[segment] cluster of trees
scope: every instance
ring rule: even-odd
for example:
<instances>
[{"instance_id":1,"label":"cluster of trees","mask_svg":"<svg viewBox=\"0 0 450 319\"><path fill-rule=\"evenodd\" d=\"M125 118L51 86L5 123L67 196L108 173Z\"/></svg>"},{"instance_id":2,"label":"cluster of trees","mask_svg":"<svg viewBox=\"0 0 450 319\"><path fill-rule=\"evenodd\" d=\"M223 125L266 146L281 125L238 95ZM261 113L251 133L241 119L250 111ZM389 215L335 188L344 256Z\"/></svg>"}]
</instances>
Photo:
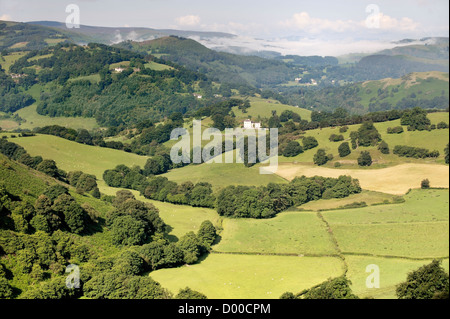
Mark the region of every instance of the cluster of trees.
<instances>
[{"instance_id":1,"label":"cluster of trees","mask_svg":"<svg viewBox=\"0 0 450 319\"><path fill-rule=\"evenodd\" d=\"M359 166L371 166L373 162L369 151L362 151L357 161Z\"/></svg>"},{"instance_id":2,"label":"cluster of trees","mask_svg":"<svg viewBox=\"0 0 450 319\"><path fill-rule=\"evenodd\" d=\"M113 244L119 246L126 246L141 245L147 242L153 234L160 233L164 233L166 225L160 217L158 209L151 204L138 201L130 191L119 191L113 201L114 210L107 215L106 224L111 230Z\"/></svg>"},{"instance_id":3,"label":"cluster of trees","mask_svg":"<svg viewBox=\"0 0 450 319\"><path fill-rule=\"evenodd\" d=\"M60 230L78 234L84 233L87 229L89 225L93 223L90 212L78 204L65 187L60 185L51 186L42 194L38 197L33 205L23 201L11 195L4 189L0 188L0 207L2 212L0 228L13 230L19 232L29 234L40 231L50 234L56 231Z\"/></svg>"},{"instance_id":4,"label":"cluster of trees","mask_svg":"<svg viewBox=\"0 0 450 319\"><path fill-rule=\"evenodd\" d=\"M307 150L311 149L316 148L319 144L316 138L312 136L307 136L302 138L302 145L298 142L292 139L291 134L281 134L279 141L280 145L279 146L279 155L287 157L294 157L302 153ZM293 134L294 138L297 137Z\"/></svg>"},{"instance_id":5,"label":"cluster of trees","mask_svg":"<svg viewBox=\"0 0 450 319\"><path fill-rule=\"evenodd\" d=\"M408 110L404 112L401 118L401 125L403 126L407 126L409 131L411 131L420 130L418 131L428 130L431 123L427 116L427 112L425 110L418 107L415 107L414 109Z\"/></svg>"},{"instance_id":6,"label":"cluster of trees","mask_svg":"<svg viewBox=\"0 0 450 319\"><path fill-rule=\"evenodd\" d=\"M390 134L400 134L404 132L404 130L402 126L397 126L395 127L390 127L387 129L387 133Z\"/></svg>"},{"instance_id":7,"label":"cluster of trees","mask_svg":"<svg viewBox=\"0 0 450 319\"><path fill-rule=\"evenodd\" d=\"M291 120L296 123L300 123L302 119L300 115L294 112L289 110L286 110L282 112L280 116L280 121L283 123L287 122L290 120Z\"/></svg>"},{"instance_id":8,"label":"cluster of trees","mask_svg":"<svg viewBox=\"0 0 450 319\"><path fill-rule=\"evenodd\" d=\"M192 182L186 182L179 185L176 183L168 180L167 178L158 176L147 178L145 171L149 172L149 167L143 170L138 166L131 168L124 165L120 165L112 170L106 170L103 175L104 180L108 186L132 189L138 191L147 198L170 203L177 204L188 205L196 207L214 207L215 198L213 194L212 185L205 182L201 182L194 185ZM150 159L149 163L154 162Z\"/></svg>"},{"instance_id":9,"label":"cluster of trees","mask_svg":"<svg viewBox=\"0 0 450 319\"><path fill-rule=\"evenodd\" d=\"M229 186L221 190L217 195L216 206L217 212L222 216L237 218L270 218L292 206L297 206L307 202L323 198L327 199L332 198L342 198L361 191L358 181L346 176L342 176L336 179L319 177L307 178L305 176L296 178L288 184L284 185L280 185L272 183L266 186L255 187L243 186Z\"/></svg>"},{"instance_id":10,"label":"cluster of trees","mask_svg":"<svg viewBox=\"0 0 450 319\"><path fill-rule=\"evenodd\" d=\"M0 299L5 298L16 298L21 291L9 284L7 271L20 278L28 278L27 284L31 289L21 294L20 298L25 299L55 299L76 298L80 297L80 292L76 289L68 289L65 284L65 274L66 265L71 261L75 263L87 262L92 257L92 253L87 245L73 239L71 235L61 231L57 231L52 234L48 234L43 232L36 232L35 234L27 235L7 230L0 230L0 243L3 253L7 255L9 260L8 265L15 265L14 268L8 268L0 262Z\"/></svg>"},{"instance_id":11,"label":"cluster of trees","mask_svg":"<svg viewBox=\"0 0 450 319\"><path fill-rule=\"evenodd\" d=\"M423 148L414 147L401 145L396 145L393 150L393 153L401 157L424 158L436 158L440 156L440 154L438 150L431 151L427 149Z\"/></svg>"},{"instance_id":12,"label":"cluster of trees","mask_svg":"<svg viewBox=\"0 0 450 319\"><path fill-rule=\"evenodd\" d=\"M137 53L122 49L99 44L91 43L86 47L79 46L74 44L60 43L53 47L46 48L39 51L32 51L19 59L10 67L10 72L19 74L23 73L25 68L35 67L39 67L43 69L39 74L38 81L45 83L56 80L63 85L68 79L98 73L108 65L125 61L136 60L144 62L143 56ZM37 56L44 56L43 58L37 59L30 59Z\"/></svg>"},{"instance_id":13,"label":"cluster of trees","mask_svg":"<svg viewBox=\"0 0 450 319\"><path fill-rule=\"evenodd\" d=\"M340 157L342 158L347 156L351 154L351 150L350 146L348 142L343 142L338 148L338 152Z\"/></svg>"},{"instance_id":14,"label":"cluster of trees","mask_svg":"<svg viewBox=\"0 0 450 319\"><path fill-rule=\"evenodd\" d=\"M329 137L329 140L332 142L339 142L344 140L344 136L343 135L333 134Z\"/></svg>"},{"instance_id":15,"label":"cluster of trees","mask_svg":"<svg viewBox=\"0 0 450 319\"><path fill-rule=\"evenodd\" d=\"M210 221L204 221L201 225L197 234L190 232L185 235L176 243L170 242L160 234L154 235L151 242L122 252L117 258L110 258L101 260L95 263L95 270L82 288L85 297L97 299L172 299L173 295L148 276L141 276L146 272L164 268L172 268L187 264L193 264L197 262L200 256L208 251L216 236L216 230ZM185 287L174 298L199 299L206 299L205 295Z\"/></svg>"},{"instance_id":16,"label":"cluster of trees","mask_svg":"<svg viewBox=\"0 0 450 319\"><path fill-rule=\"evenodd\" d=\"M449 276L443 268L440 260L434 260L429 264L425 265L416 270L409 273L405 282L404 282L396 286L396 294L399 299L449 299Z\"/></svg>"},{"instance_id":17,"label":"cluster of trees","mask_svg":"<svg viewBox=\"0 0 450 319\"><path fill-rule=\"evenodd\" d=\"M69 172L67 176L67 180L70 185L76 188L77 193L86 193L84 192L90 193L94 198L100 198L101 194L98 187L97 182L95 175L87 174L80 171L73 172Z\"/></svg>"},{"instance_id":18,"label":"cluster of trees","mask_svg":"<svg viewBox=\"0 0 450 319\"><path fill-rule=\"evenodd\" d=\"M359 297L353 293L351 287L352 283L346 276L343 276L331 279L330 279L309 289L304 290L298 294L294 294L291 292L285 292L279 299L314 299L318 300L327 299L359 299Z\"/></svg>"},{"instance_id":19,"label":"cluster of trees","mask_svg":"<svg viewBox=\"0 0 450 319\"><path fill-rule=\"evenodd\" d=\"M5 72L0 65L0 112L11 113L15 112L20 109L30 105L35 102L34 98L28 93L24 93L21 87L22 82L24 82L25 77L19 79L19 83L17 83L8 75Z\"/></svg>"},{"instance_id":20,"label":"cluster of trees","mask_svg":"<svg viewBox=\"0 0 450 319\"><path fill-rule=\"evenodd\" d=\"M321 166L324 165L330 161L333 160L333 155L331 154L327 154L325 149L319 149L316 153L313 158L314 164Z\"/></svg>"},{"instance_id":21,"label":"cluster of trees","mask_svg":"<svg viewBox=\"0 0 450 319\"><path fill-rule=\"evenodd\" d=\"M20 79L23 83L31 81L44 83L53 82L58 84L57 89L43 94L37 108L38 113L50 116L67 116L94 117L102 126L112 126L136 124L147 118L157 122L175 112L187 113L206 105L214 96L198 99L191 94L197 91L197 82L203 90L213 91L213 83L202 74L191 71L183 67L177 66L167 70L157 71L146 69L144 65L150 57L123 49L97 44L93 44L83 47L72 44L59 44L53 47L38 51L32 51L16 61L10 68L11 72L21 74L30 73ZM113 73L110 69L110 64L128 61L129 67L121 73ZM23 107L35 101L29 96L23 96L23 101L19 104L15 98L14 107ZM84 80L77 80L77 78L97 74L101 77L99 82ZM39 73L30 72L36 68L42 69ZM10 104L4 102L5 107ZM32 57L43 57L38 59Z\"/></svg>"},{"instance_id":22,"label":"cluster of trees","mask_svg":"<svg viewBox=\"0 0 450 319\"><path fill-rule=\"evenodd\" d=\"M363 123L358 130L350 133L352 148L355 149L360 146L366 147L371 146L376 146L381 140L381 136L380 134L372 122L368 121Z\"/></svg>"}]
</instances>

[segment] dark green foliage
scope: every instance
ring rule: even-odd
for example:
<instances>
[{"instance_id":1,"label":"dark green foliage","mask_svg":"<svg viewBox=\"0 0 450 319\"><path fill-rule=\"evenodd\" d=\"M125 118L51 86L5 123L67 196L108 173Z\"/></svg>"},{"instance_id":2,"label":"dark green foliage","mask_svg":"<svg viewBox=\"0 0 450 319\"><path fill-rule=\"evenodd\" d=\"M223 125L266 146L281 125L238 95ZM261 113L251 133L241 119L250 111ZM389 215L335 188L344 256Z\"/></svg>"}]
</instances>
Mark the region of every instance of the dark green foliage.
<instances>
[{"instance_id":1,"label":"dark green foliage","mask_svg":"<svg viewBox=\"0 0 450 319\"><path fill-rule=\"evenodd\" d=\"M311 137L313 136L308 136L303 139L303 147L305 151L311 149L312 149L318 146L319 144L315 137Z\"/></svg>"},{"instance_id":2,"label":"dark green foliage","mask_svg":"<svg viewBox=\"0 0 450 319\"><path fill-rule=\"evenodd\" d=\"M59 171L54 160L52 160L44 159L36 168L37 170L42 172L52 177L57 178L59 177Z\"/></svg>"},{"instance_id":3,"label":"dark green foliage","mask_svg":"<svg viewBox=\"0 0 450 319\"><path fill-rule=\"evenodd\" d=\"M292 141L288 143L284 149L283 153L282 155L286 157L294 157L302 153L303 153L303 149L301 145L297 142L296 141Z\"/></svg>"},{"instance_id":4,"label":"dark green foliage","mask_svg":"<svg viewBox=\"0 0 450 319\"><path fill-rule=\"evenodd\" d=\"M4 276L0 274L0 300L3 299L9 299L13 297L13 291L8 281ZM1 264L0 266L1 268Z\"/></svg>"},{"instance_id":5,"label":"dark green foliage","mask_svg":"<svg viewBox=\"0 0 450 319\"><path fill-rule=\"evenodd\" d=\"M358 146L365 146L363 147L373 146L377 145L381 140L381 136L378 131L373 124L373 122L364 122L358 130L357 133L356 138L356 142Z\"/></svg>"},{"instance_id":6,"label":"dark green foliage","mask_svg":"<svg viewBox=\"0 0 450 319\"><path fill-rule=\"evenodd\" d=\"M435 158L439 157L440 153L437 151L430 151L427 149L408 146L404 146L398 145L394 147L393 153L401 157L423 158Z\"/></svg>"},{"instance_id":7,"label":"dark green foliage","mask_svg":"<svg viewBox=\"0 0 450 319\"><path fill-rule=\"evenodd\" d=\"M143 222L139 220L137 220L130 216L122 216L114 219L111 225L112 236L113 236L112 240L113 244L120 246L121 245L142 245L146 241L147 237L145 231L145 226Z\"/></svg>"},{"instance_id":8,"label":"dark green foliage","mask_svg":"<svg viewBox=\"0 0 450 319\"><path fill-rule=\"evenodd\" d=\"M351 151L350 146L348 142L345 142L341 144L338 149L339 155L341 157L345 157L351 154Z\"/></svg>"},{"instance_id":9,"label":"dark green foliage","mask_svg":"<svg viewBox=\"0 0 450 319\"><path fill-rule=\"evenodd\" d=\"M196 207L205 207L212 208L214 205L215 197L214 197L211 184L202 182L195 185L191 183L186 183L179 185L174 182L170 182L167 178L155 176L147 179L142 171L138 167L131 169L123 165L119 165L113 170L108 170L104 172L103 177L108 186L132 189L140 191L143 196L150 199L178 204L189 205ZM153 167L154 161L148 160L146 167L148 173ZM163 160L164 156L159 158Z\"/></svg>"},{"instance_id":10,"label":"dark green foliage","mask_svg":"<svg viewBox=\"0 0 450 319\"><path fill-rule=\"evenodd\" d=\"M297 299L360 299L352 293L350 280L344 276L333 279L330 279L323 283L308 290L301 292L297 297Z\"/></svg>"},{"instance_id":11,"label":"dark green foliage","mask_svg":"<svg viewBox=\"0 0 450 319\"><path fill-rule=\"evenodd\" d=\"M423 130L427 130L431 122L427 117L427 112L419 107L416 107L411 110L409 110L403 113L401 120L401 125L406 126L408 126L408 130L413 131L417 130L421 131Z\"/></svg>"},{"instance_id":12,"label":"dark green foliage","mask_svg":"<svg viewBox=\"0 0 450 319\"><path fill-rule=\"evenodd\" d=\"M409 273L406 281L398 285L396 289L396 294L399 299L433 299L444 298L448 299L449 289L449 276L441 266L441 261L435 260L428 264L423 266L416 270Z\"/></svg>"},{"instance_id":13,"label":"dark green foliage","mask_svg":"<svg viewBox=\"0 0 450 319\"><path fill-rule=\"evenodd\" d=\"M207 220L201 224L201 225L197 235L199 239L203 242L205 246L209 247L213 244L215 240L217 235L216 230L214 226L211 221Z\"/></svg>"},{"instance_id":14,"label":"dark green foliage","mask_svg":"<svg viewBox=\"0 0 450 319\"><path fill-rule=\"evenodd\" d=\"M148 159L143 171L146 176L153 175L160 175L166 173L171 167L172 162L171 161L170 157L167 153L163 155L158 155Z\"/></svg>"},{"instance_id":15,"label":"dark green foliage","mask_svg":"<svg viewBox=\"0 0 450 319\"><path fill-rule=\"evenodd\" d=\"M116 270L121 273L128 275L139 275L143 272L144 268L144 261L139 254L133 251L129 250L124 250L120 255L114 262L113 270Z\"/></svg>"},{"instance_id":16,"label":"dark green foliage","mask_svg":"<svg viewBox=\"0 0 450 319\"><path fill-rule=\"evenodd\" d=\"M80 289L70 289L66 287L65 277L57 277L49 281L44 282L36 288L27 291L21 295L21 299L28 299L47 300L70 299L77 299L80 295Z\"/></svg>"},{"instance_id":17,"label":"dark green foliage","mask_svg":"<svg viewBox=\"0 0 450 319\"><path fill-rule=\"evenodd\" d=\"M100 194L97 183L96 178L94 175L86 174L80 171L76 171L74 172L69 172L67 176L68 181L70 185L76 187L77 191L84 192L89 192L96 198L100 198Z\"/></svg>"},{"instance_id":18,"label":"dark green foliage","mask_svg":"<svg viewBox=\"0 0 450 319\"><path fill-rule=\"evenodd\" d=\"M384 141L383 141L379 144L378 149L382 154L390 154L390 149L388 144Z\"/></svg>"},{"instance_id":19,"label":"dark green foliage","mask_svg":"<svg viewBox=\"0 0 450 319\"><path fill-rule=\"evenodd\" d=\"M314 159L314 164L321 166L326 164L327 162L332 160L333 158L334 157L330 154L326 154L326 151L323 149L319 149L315 155L314 156L313 161Z\"/></svg>"},{"instance_id":20,"label":"dark green foliage","mask_svg":"<svg viewBox=\"0 0 450 319\"><path fill-rule=\"evenodd\" d=\"M430 181L427 179L426 179L422 181L421 184L421 188L424 189L429 189L430 187Z\"/></svg>"},{"instance_id":21,"label":"dark green foliage","mask_svg":"<svg viewBox=\"0 0 450 319\"><path fill-rule=\"evenodd\" d=\"M194 91L194 82L201 79L206 81L205 90L212 90L212 84L202 75L177 66L170 70L158 71L143 68L135 74L132 68L118 74L111 74L108 64L134 59L143 65L146 61L138 54L123 50L96 44L92 44L87 47L81 47L73 45L62 47L58 45L38 54L53 53L52 57L29 62L21 59L13 65L13 69L20 70L31 65L38 65L44 69L39 74L38 80L42 82L57 81L62 87L52 93L38 104L37 113L50 116L79 116L96 118L101 125L110 126L137 124L144 118L159 121L173 113L178 112L183 114L190 110L194 111L205 104L206 98L201 100L188 93ZM71 81L67 79L100 73L100 83L93 83L85 80ZM91 140L86 132L82 131L80 137L80 142L89 144Z\"/></svg>"},{"instance_id":22,"label":"dark green foliage","mask_svg":"<svg viewBox=\"0 0 450 319\"><path fill-rule=\"evenodd\" d=\"M371 166L373 162L371 157L370 152L366 151L362 151L359 157L358 158L358 165L361 166Z\"/></svg>"},{"instance_id":23,"label":"dark green foliage","mask_svg":"<svg viewBox=\"0 0 450 319\"><path fill-rule=\"evenodd\" d=\"M49 187L44 191L43 195L44 195L52 202L58 198L59 196L64 194L68 195L69 193L68 189L65 187L59 184L56 184Z\"/></svg>"},{"instance_id":24,"label":"dark green foliage","mask_svg":"<svg viewBox=\"0 0 450 319\"><path fill-rule=\"evenodd\" d=\"M301 177L296 178L286 185L270 184L265 187L229 186L221 190L217 196L216 205L217 212L222 216L240 218L270 218L283 211L293 206L298 206L311 201L320 199L324 196L327 198L342 198L362 191L358 181L346 176L342 176L337 179L318 177L311 178Z\"/></svg>"},{"instance_id":25,"label":"dark green foliage","mask_svg":"<svg viewBox=\"0 0 450 319\"><path fill-rule=\"evenodd\" d=\"M449 127L449 125L445 122L439 122L437 125L437 129L448 129Z\"/></svg>"},{"instance_id":26,"label":"dark green foliage","mask_svg":"<svg viewBox=\"0 0 450 319\"><path fill-rule=\"evenodd\" d=\"M207 296L199 292L195 291L188 287L187 287L183 289L180 289L179 293L175 296L175 299L192 300L201 300L208 299Z\"/></svg>"},{"instance_id":27,"label":"dark green foliage","mask_svg":"<svg viewBox=\"0 0 450 319\"><path fill-rule=\"evenodd\" d=\"M89 298L96 299L168 299L170 296L168 292L164 289L159 284L149 277L129 275L120 272L116 270L110 270L98 273L85 283L83 287L84 295Z\"/></svg>"},{"instance_id":28,"label":"dark green foliage","mask_svg":"<svg viewBox=\"0 0 450 319\"><path fill-rule=\"evenodd\" d=\"M177 247L183 251L183 261L187 264L193 264L197 262L199 258L203 251L203 244L199 238L192 232L190 232L181 237L177 243Z\"/></svg>"},{"instance_id":29,"label":"dark green foliage","mask_svg":"<svg viewBox=\"0 0 450 319\"><path fill-rule=\"evenodd\" d=\"M42 128L36 128L35 132L40 134L44 134L56 136L73 141L75 141L76 140L78 136L78 132L76 130L56 125L52 125L54 126L46 126Z\"/></svg>"},{"instance_id":30,"label":"dark green foliage","mask_svg":"<svg viewBox=\"0 0 450 319\"><path fill-rule=\"evenodd\" d=\"M85 129L83 129L79 131L77 136L75 140L75 142L83 144L92 145L93 145L93 142L92 137L89 132Z\"/></svg>"},{"instance_id":31,"label":"dark green foliage","mask_svg":"<svg viewBox=\"0 0 450 319\"><path fill-rule=\"evenodd\" d=\"M344 140L344 136L342 135L332 134L329 138L330 141L333 142L337 142L342 141Z\"/></svg>"},{"instance_id":32,"label":"dark green foliage","mask_svg":"<svg viewBox=\"0 0 450 319\"><path fill-rule=\"evenodd\" d=\"M294 112L289 110L284 110L280 116L280 121L283 123L287 122L290 120L291 120L296 123L300 123L302 119L301 118L298 114Z\"/></svg>"},{"instance_id":33,"label":"dark green foliage","mask_svg":"<svg viewBox=\"0 0 450 319\"><path fill-rule=\"evenodd\" d=\"M106 224L110 226L113 233L113 243L116 245L141 245L147 242L152 235L156 233L162 233L165 228L165 224L159 216L159 210L151 204L142 202L135 200L131 193L127 191L122 191L117 193L119 200L115 200L114 203L116 210L112 211L107 217Z\"/></svg>"},{"instance_id":34,"label":"dark green foliage","mask_svg":"<svg viewBox=\"0 0 450 319\"><path fill-rule=\"evenodd\" d=\"M394 128L389 127L387 130L387 133L390 134L400 134L404 132L404 130L402 126L396 126L398 127L392 127Z\"/></svg>"}]
</instances>

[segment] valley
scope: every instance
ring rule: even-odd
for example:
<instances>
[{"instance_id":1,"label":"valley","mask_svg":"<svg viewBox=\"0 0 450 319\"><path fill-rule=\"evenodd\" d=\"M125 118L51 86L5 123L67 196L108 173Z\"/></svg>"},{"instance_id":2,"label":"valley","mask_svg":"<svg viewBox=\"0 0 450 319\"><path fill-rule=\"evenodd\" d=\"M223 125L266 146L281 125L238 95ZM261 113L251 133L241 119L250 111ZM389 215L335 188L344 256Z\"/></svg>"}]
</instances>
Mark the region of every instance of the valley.
<instances>
[{"instance_id":1,"label":"valley","mask_svg":"<svg viewBox=\"0 0 450 319\"><path fill-rule=\"evenodd\" d=\"M345 57L280 55L261 52L243 55L214 50L193 39L233 39L235 35L218 32L183 31L140 28L83 27L70 31L59 22L0 22L0 299L258 299L301 299L319 289L324 300L337 297L322 287L333 280L350 280L335 293L362 298L400 299L399 287L412 272L437 260L448 285L429 297L438 297L448 289L449 255L449 113L448 38L432 38L369 54L356 53ZM251 125L278 132L275 174L260 174L266 163L251 163L248 148L241 163L220 163L204 160L196 164L191 144L184 163L176 163L170 150L181 140L170 137L176 128L184 128L193 141L193 120L201 120L201 129L217 128L219 156L224 156L225 128L242 128L249 119ZM80 267L82 288L73 291L65 286L65 266L73 263ZM370 288L367 284L370 264L380 268L380 287ZM211 154L207 140L201 140L202 152ZM131 32L135 35L113 43L117 37ZM233 139L233 155L237 155L237 137Z\"/></svg>"}]
</instances>

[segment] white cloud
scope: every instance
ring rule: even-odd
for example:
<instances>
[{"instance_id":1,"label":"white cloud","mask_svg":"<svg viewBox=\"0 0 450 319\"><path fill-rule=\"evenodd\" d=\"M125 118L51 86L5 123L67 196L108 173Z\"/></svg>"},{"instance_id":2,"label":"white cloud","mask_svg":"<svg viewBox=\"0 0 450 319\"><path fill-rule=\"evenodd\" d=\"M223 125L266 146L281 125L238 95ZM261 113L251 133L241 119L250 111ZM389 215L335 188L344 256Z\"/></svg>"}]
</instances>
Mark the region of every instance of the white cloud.
<instances>
[{"instance_id":1,"label":"white cloud","mask_svg":"<svg viewBox=\"0 0 450 319\"><path fill-rule=\"evenodd\" d=\"M340 20L332 20L312 17L306 12L301 12L293 15L293 17L287 20L280 22L280 25L286 28L290 28L296 30L301 30L308 33L314 34L318 34L322 32L332 32L341 33L355 31L363 31L366 27L366 21ZM416 31L421 25L412 19L407 17L400 18L400 19L389 16L382 13L381 12L371 18L379 21L379 29L385 31L389 30L396 31Z\"/></svg>"},{"instance_id":2,"label":"white cloud","mask_svg":"<svg viewBox=\"0 0 450 319\"><path fill-rule=\"evenodd\" d=\"M354 29L358 26L358 23L351 20L331 20L312 17L306 12L295 13L292 18L287 20L280 23L283 26L287 28L292 28L301 30L315 34L324 31L328 31L341 32L350 31Z\"/></svg>"},{"instance_id":3,"label":"white cloud","mask_svg":"<svg viewBox=\"0 0 450 319\"><path fill-rule=\"evenodd\" d=\"M199 25L201 20L199 16L193 15L189 15L185 16L179 17L175 19L177 24L180 26L195 26Z\"/></svg>"},{"instance_id":4,"label":"white cloud","mask_svg":"<svg viewBox=\"0 0 450 319\"><path fill-rule=\"evenodd\" d=\"M416 22L410 18L406 17L404 17L400 19L393 18L382 13L379 14L380 28L383 30L389 30L410 31L415 31L419 28L420 24Z\"/></svg>"}]
</instances>

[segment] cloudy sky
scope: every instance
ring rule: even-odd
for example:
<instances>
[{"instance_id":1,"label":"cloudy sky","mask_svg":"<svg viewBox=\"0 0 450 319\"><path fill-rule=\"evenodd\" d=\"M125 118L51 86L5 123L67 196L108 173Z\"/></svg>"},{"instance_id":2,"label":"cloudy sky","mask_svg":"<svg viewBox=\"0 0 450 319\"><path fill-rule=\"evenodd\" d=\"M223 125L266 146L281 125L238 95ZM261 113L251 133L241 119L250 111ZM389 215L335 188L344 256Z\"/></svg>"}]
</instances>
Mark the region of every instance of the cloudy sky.
<instances>
[{"instance_id":1,"label":"cloudy sky","mask_svg":"<svg viewBox=\"0 0 450 319\"><path fill-rule=\"evenodd\" d=\"M24 22L28 21L47 20L64 22L68 14L65 10L68 4L75 4L79 6L81 24L97 26L165 28L201 31L218 31L232 33L243 37L270 39L277 42L286 41L292 42L301 40L312 45L318 41L334 43L360 42L362 47L367 43L433 36L449 36L449 0L443 0L315 0L311 1L293 0L139 0L0 0L0 19Z\"/></svg>"}]
</instances>

